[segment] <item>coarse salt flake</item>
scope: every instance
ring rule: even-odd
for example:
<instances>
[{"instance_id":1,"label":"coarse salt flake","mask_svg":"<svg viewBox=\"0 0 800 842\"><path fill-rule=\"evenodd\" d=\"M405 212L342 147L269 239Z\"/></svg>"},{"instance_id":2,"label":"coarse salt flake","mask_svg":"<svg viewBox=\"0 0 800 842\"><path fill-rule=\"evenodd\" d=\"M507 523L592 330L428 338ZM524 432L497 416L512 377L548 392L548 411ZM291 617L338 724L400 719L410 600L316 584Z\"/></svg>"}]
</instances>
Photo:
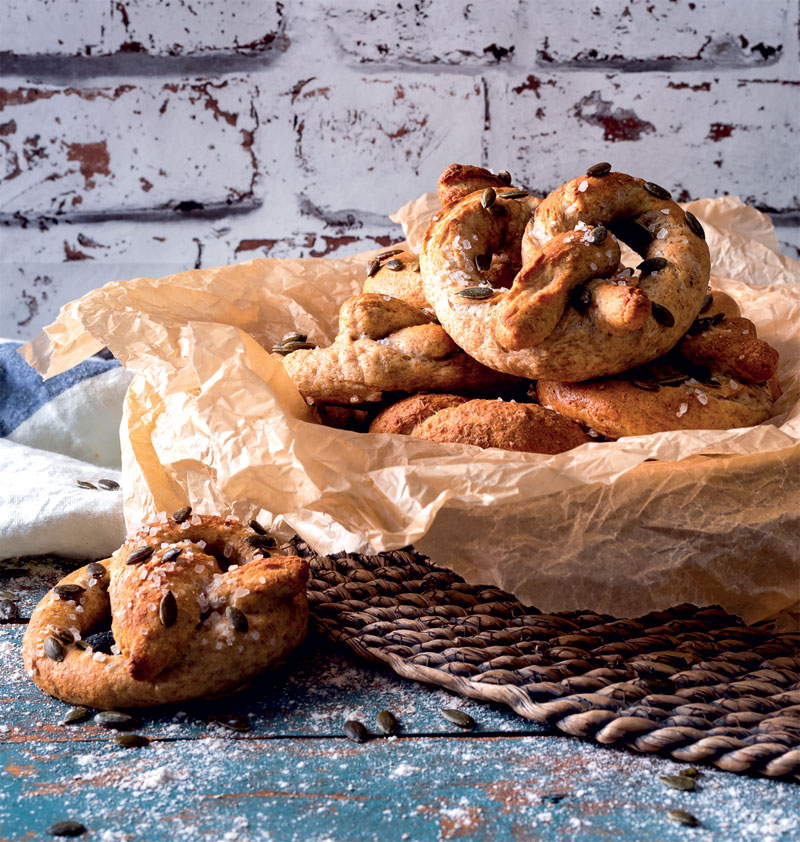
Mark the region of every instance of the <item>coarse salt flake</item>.
<instances>
[{"instance_id":1,"label":"coarse salt flake","mask_svg":"<svg viewBox=\"0 0 800 842\"><path fill-rule=\"evenodd\" d=\"M590 265L591 270L593 271L597 271L598 267L593 261Z\"/></svg>"},{"instance_id":2,"label":"coarse salt flake","mask_svg":"<svg viewBox=\"0 0 800 842\"><path fill-rule=\"evenodd\" d=\"M661 240L667 237L669 231L665 228L661 228L656 236L657 239Z\"/></svg>"},{"instance_id":3,"label":"coarse salt flake","mask_svg":"<svg viewBox=\"0 0 800 842\"><path fill-rule=\"evenodd\" d=\"M687 403L681 403L676 415L679 418L683 416L687 412L689 407Z\"/></svg>"},{"instance_id":4,"label":"coarse salt flake","mask_svg":"<svg viewBox=\"0 0 800 842\"><path fill-rule=\"evenodd\" d=\"M587 190L588 186L588 181L584 179L578 187L578 191L580 192L584 192Z\"/></svg>"},{"instance_id":5,"label":"coarse salt flake","mask_svg":"<svg viewBox=\"0 0 800 842\"><path fill-rule=\"evenodd\" d=\"M731 378L730 383L730 388L735 391L739 389L739 383Z\"/></svg>"},{"instance_id":6,"label":"coarse salt flake","mask_svg":"<svg viewBox=\"0 0 800 842\"><path fill-rule=\"evenodd\" d=\"M196 564L194 568L195 573L200 574L204 572L205 568L202 564Z\"/></svg>"}]
</instances>

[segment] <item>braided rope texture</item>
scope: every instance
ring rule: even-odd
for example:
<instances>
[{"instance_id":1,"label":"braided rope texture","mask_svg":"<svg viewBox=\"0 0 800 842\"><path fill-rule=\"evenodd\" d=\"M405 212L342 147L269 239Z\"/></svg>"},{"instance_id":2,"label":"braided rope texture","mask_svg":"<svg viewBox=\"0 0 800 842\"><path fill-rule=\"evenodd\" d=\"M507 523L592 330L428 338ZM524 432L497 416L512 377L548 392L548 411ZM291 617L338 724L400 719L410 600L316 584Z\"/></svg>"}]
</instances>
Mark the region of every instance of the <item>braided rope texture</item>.
<instances>
[{"instance_id":1,"label":"braided rope texture","mask_svg":"<svg viewBox=\"0 0 800 842\"><path fill-rule=\"evenodd\" d=\"M496 587L466 584L458 575L438 567L412 549L367 555L341 553L319 556L297 538L290 547L309 561L312 577L308 584L309 603L318 632L367 659L384 664L403 677L434 684L474 699L506 704L523 717L553 726L567 734L648 753L662 753L683 762L713 764L723 770L800 781L800 634L778 634L766 627L749 626L717 605L701 608L686 603L636 618L620 619L586 610L544 614Z\"/></svg>"}]
</instances>

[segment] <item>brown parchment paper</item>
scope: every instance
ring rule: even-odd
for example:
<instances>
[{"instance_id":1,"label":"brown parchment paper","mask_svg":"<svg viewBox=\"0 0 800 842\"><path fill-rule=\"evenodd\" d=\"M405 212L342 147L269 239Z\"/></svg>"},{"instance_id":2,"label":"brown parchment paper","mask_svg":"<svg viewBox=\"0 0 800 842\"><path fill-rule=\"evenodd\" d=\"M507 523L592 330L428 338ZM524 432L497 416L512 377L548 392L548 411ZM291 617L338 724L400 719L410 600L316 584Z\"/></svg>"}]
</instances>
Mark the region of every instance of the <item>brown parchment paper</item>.
<instances>
[{"instance_id":1,"label":"brown parchment paper","mask_svg":"<svg viewBox=\"0 0 800 842\"><path fill-rule=\"evenodd\" d=\"M333 339L340 302L361 289L367 254L345 259L259 259L238 265L188 271L163 278L112 282L63 307L58 320L21 353L47 377L63 371L106 345L136 376L127 394L122 429L125 516L129 529L160 511L173 511L189 502L198 512L231 512L245 519L255 516L287 536L296 530L320 552L385 550L412 543L472 581L493 582L546 611L585 607L620 615L636 614L685 600L703 604L718 602L752 620L787 609L800 599L800 264L780 255L769 219L731 196L688 205L707 229L715 287L731 293L781 356L779 375L784 391L771 420L757 427L722 431L683 431L588 444L558 456L514 453L423 441L401 436L360 434L319 426L284 371L280 358L265 351L286 331L297 328L322 345ZM427 194L396 213L412 248L418 249L427 218L439 205Z\"/></svg>"}]
</instances>

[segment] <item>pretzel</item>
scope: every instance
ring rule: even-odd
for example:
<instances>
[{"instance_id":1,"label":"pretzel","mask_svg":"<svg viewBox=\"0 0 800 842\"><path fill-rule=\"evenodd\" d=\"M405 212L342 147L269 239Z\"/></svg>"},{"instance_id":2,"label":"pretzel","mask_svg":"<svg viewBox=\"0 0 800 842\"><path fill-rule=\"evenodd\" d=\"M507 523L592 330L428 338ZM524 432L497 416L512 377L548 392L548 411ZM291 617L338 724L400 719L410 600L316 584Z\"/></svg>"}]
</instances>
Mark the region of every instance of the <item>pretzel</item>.
<instances>
[{"instance_id":1,"label":"pretzel","mask_svg":"<svg viewBox=\"0 0 800 842\"><path fill-rule=\"evenodd\" d=\"M286 369L298 389L308 402L348 404L374 403L382 400L385 392L416 392L422 389L484 393L513 388L519 381L481 365L463 353L432 317L404 302L386 295L364 293L350 298L340 308L338 333L332 345L326 348L296 350L282 358Z\"/></svg>"},{"instance_id":2,"label":"pretzel","mask_svg":"<svg viewBox=\"0 0 800 842\"><path fill-rule=\"evenodd\" d=\"M385 252L367 263L367 275L362 292L387 295L404 301L411 306L431 314L432 311L422 290L422 282L418 257L413 252L399 249Z\"/></svg>"},{"instance_id":3,"label":"pretzel","mask_svg":"<svg viewBox=\"0 0 800 842\"><path fill-rule=\"evenodd\" d=\"M470 444L480 447L549 454L560 453L591 441L578 424L542 406L497 400L475 399L470 400L456 395L414 395L391 406L375 417L369 432L398 433L432 441Z\"/></svg>"},{"instance_id":4,"label":"pretzel","mask_svg":"<svg viewBox=\"0 0 800 842\"><path fill-rule=\"evenodd\" d=\"M239 686L296 647L305 637L308 613L305 590L309 569L300 557L270 556L276 543L259 528L246 528L235 519L193 514L186 510L142 527L109 559L87 565L66 576L36 606L23 639L23 656L26 672L44 692L68 702L103 709L153 706L218 694ZM114 640L111 655L92 648L84 639L110 624Z\"/></svg>"},{"instance_id":5,"label":"pretzel","mask_svg":"<svg viewBox=\"0 0 800 842\"><path fill-rule=\"evenodd\" d=\"M699 312L709 282L709 257L701 226L694 217L686 215L661 187L627 175L593 167L593 174L570 181L539 202L512 189L493 189L469 193L434 216L426 232L420 257L425 295L443 327L468 354L489 367L518 376L575 381L620 372L660 357L681 339ZM621 268L617 236L645 257L638 278Z\"/></svg>"}]
</instances>

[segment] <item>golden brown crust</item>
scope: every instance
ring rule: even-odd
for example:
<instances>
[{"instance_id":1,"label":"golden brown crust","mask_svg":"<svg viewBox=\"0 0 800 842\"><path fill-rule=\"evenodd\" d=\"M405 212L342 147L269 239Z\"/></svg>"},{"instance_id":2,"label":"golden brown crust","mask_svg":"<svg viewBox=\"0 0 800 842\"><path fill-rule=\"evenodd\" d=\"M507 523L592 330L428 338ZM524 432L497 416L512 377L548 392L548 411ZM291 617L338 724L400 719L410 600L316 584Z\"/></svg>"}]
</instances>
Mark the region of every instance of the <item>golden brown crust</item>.
<instances>
[{"instance_id":1,"label":"golden brown crust","mask_svg":"<svg viewBox=\"0 0 800 842\"><path fill-rule=\"evenodd\" d=\"M445 407L454 406L467 402L470 398L458 395L438 393L421 393L401 400L389 406L378 414L370 425L369 432L374 433L381 433L410 434L417 425Z\"/></svg>"},{"instance_id":2,"label":"golden brown crust","mask_svg":"<svg viewBox=\"0 0 800 842\"><path fill-rule=\"evenodd\" d=\"M483 190L487 187L500 188L510 188L509 182L481 167L459 164L451 164L443 171L438 180L437 187L438 196L443 206L451 204L478 190Z\"/></svg>"},{"instance_id":3,"label":"golden brown crust","mask_svg":"<svg viewBox=\"0 0 800 842\"><path fill-rule=\"evenodd\" d=\"M521 199L503 200L503 190L497 190L499 217L484 209L480 193L472 193L439 212L428 227L420 257L425 295L443 326L464 351L486 365L513 374L535 378L580 380L625 370L661 356L678 342L699 312L708 284L710 262L706 243L687 222L685 212L670 199L654 195L644 181L618 172L596 177L585 176L568 182L538 204ZM613 231L629 230L633 222L650 240L641 250L648 261L636 279L611 278L618 259ZM512 281L495 285L496 293L477 301L458 296L465 288L486 285L487 279L475 259L480 254L485 265L487 254L499 255L510 268L526 266ZM582 307L574 303L567 288L586 283ZM539 267L532 280L527 267L538 259ZM602 226L613 233L603 239ZM522 298L523 306L510 303ZM511 291L497 287L511 285Z\"/></svg>"},{"instance_id":4,"label":"golden brown crust","mask_svg":"<svg viewBox=\"0 0 800 842\"><path fill-rule=\"evenodd\" d=\"M297 350L283 358L284 366L301 394L309 401L344 404L374 403L383 399L384 392L417 392L423 390L436 390L478 393L509 390L519 385L519 381L485 367L468 357L430 316L400 300L378 294L360 294L343 303L340 313L339 333L330 347L311 350Z\"/></svg>"},{"instance_id":5,"label":"golden brown crust","mask_svg":"<svg viewBox=\"0 0 800 842\"><path fill-rule=\"evenodd\" d=\"M72 599L60 599L55 589L45 596L34 611L23 639L23 657L27 673L44 692L69 702L103 709L153 706L216 694L236 687L294 649L305 636L308 612L304 588L309 574L306 562L299 557L269 556L269 550L250 546L256 535L233 519L194 515L181 524L159 521L142 527L104 565L109 573L101 579L92 578L89 565L68 575L58 585L78 585L85 589ZM108 655L75 644L108 624L109 619L119 653ZM59 661L46 654L55 644L45 642L56 634L61 637ZM138 563L133 554L151 546L154 552Z\"/></svg>"},{"instance_id":6,"label":"golden brown crust","mask_svg":"<svg viewBox=\"0 0 800 842\"><path fill-rule=\"evenodd\" d=\"M403 251L399 253L390 253L391 257L380 262L380 268L373 274L366 278L363 288L363 292L390 296L403 301L419 310L432 311L422 289L422 282L417 255L410 251ZM387 264L396 261L403 266L399 269L388 268Z\"/></svg>"},{"instance_id":7,"label":"golden brown crust","mask_svg":"<svg viewBox=\"0 0 800 842\"><path fill-rule=\"evenodd\" d=\"M407 432L414 437L433 441L471 444L480 447L549 454L559 453L591 441L578 424L543 407L533 404L522 404L497 400L475 399L462 402L452 403L431 414L420 413L422 420Z\"/></svg>"}]
</instances>

